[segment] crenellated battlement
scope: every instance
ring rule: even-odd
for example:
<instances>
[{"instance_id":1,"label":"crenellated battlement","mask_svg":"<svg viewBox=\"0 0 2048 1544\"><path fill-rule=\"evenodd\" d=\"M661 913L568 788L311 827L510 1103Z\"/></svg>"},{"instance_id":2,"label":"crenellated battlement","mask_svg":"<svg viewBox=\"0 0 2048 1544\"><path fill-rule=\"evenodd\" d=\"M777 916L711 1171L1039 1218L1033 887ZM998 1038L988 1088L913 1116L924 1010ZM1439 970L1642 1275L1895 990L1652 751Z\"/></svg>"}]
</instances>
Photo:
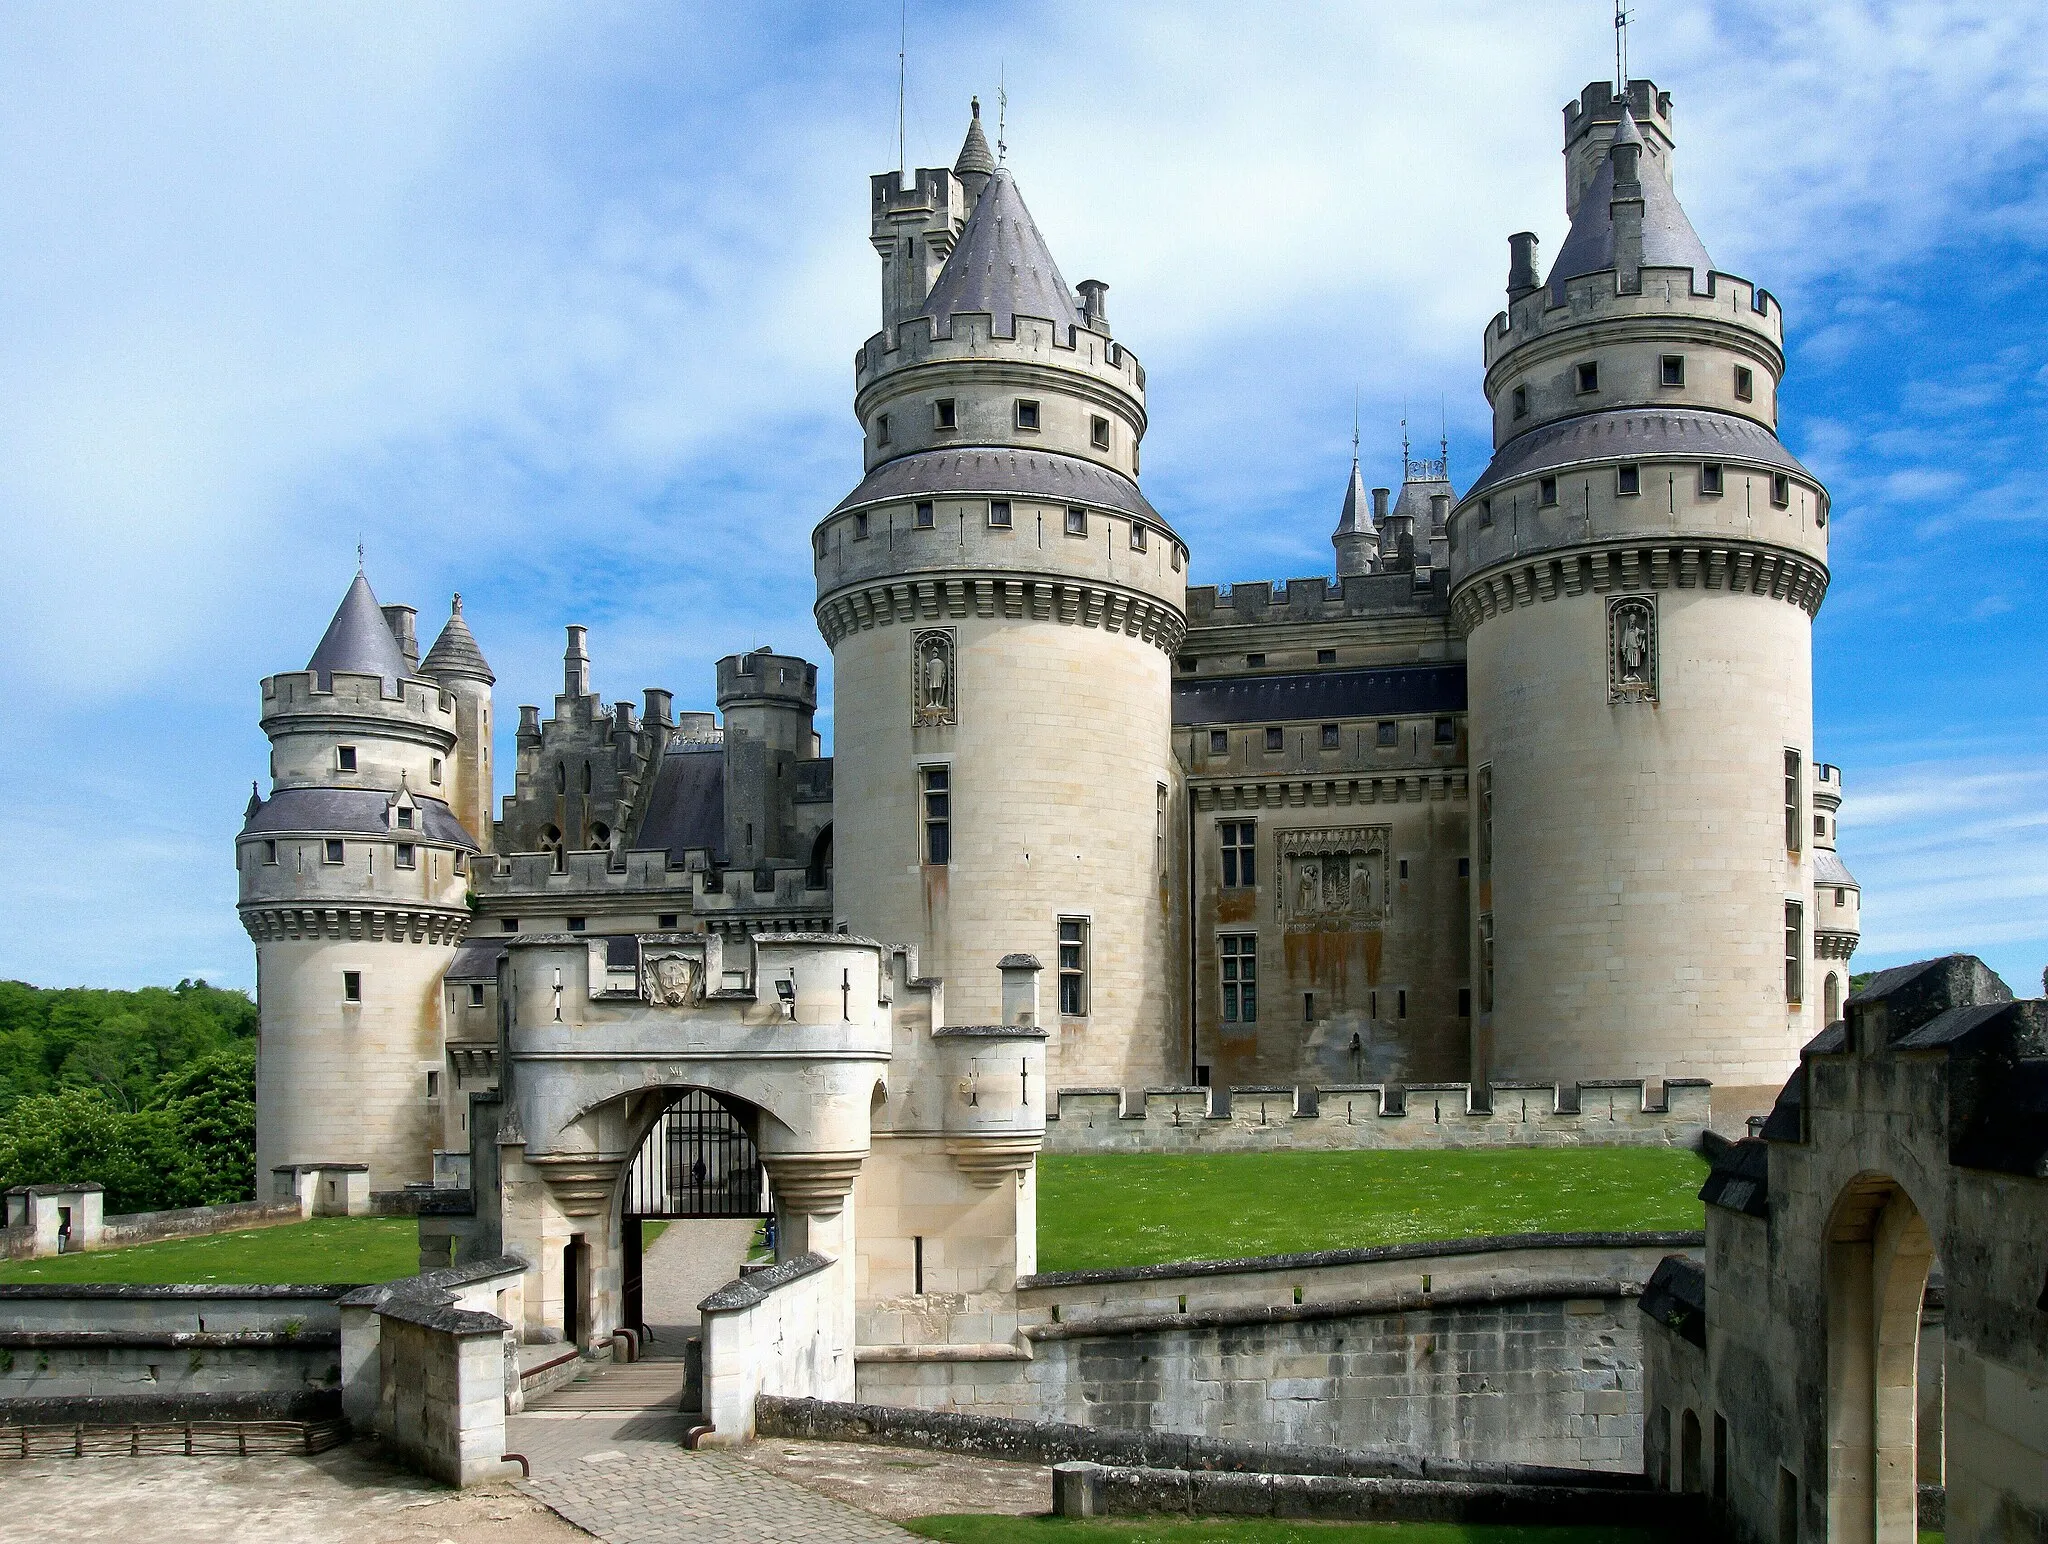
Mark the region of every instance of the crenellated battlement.
<instances>
[{"instance_id":1,"label":"crenellated battlement","mask_svg":"<svg viewBox=\"0 0 2048 1544\"><path fill-rule=\"evenodd\" d=\"M1696 288L1692 269L1645 267L1641 269L1639 287L1623 291L1612 268L1568 279L1562 287L1562 299L1550 286L1540 286L1517 299L1488 323L1484 339L1484 359L1490 382L1495 365L1526 346L1593 323L1648 323L1668 336L1675 321L1689 320L1703 326L1732 329L1731 343L1766 347L1774 374L1782 371L1783 314L1773 293L1746 279L1717 271L1708 273L1704 290Z\"/></svg>"},{"instance_id":2,"label":"crenellated battlement","mask_svg":"<svg viewBox=\"0 0 2048 1544\"><path fill-rule=\"evenodd\" d=\"M1185 610L1190 630L1207 627L1278 627L1373 616L1442 614L1448 607L1448 593L1442 572L1426 568L1359 575L1338 580L1317 576L1278 581L1245 581L1230 586L1198 585L1185 589Z\"/></svg>"},{"instance_id":3,"label":"crenellated battlement","mask_svg":"<svg viewBox=\"0 0 2048 1544\"><path fill-rule=\"evenodd\" d=\"M1101 385L1142 401L1146 374L1135 353L1113 338L1087 328L1022 314L1015 316L1011 333L997 332L993 313L959 312L950 317L951 327L943 331L931 316L914 316L870 336L855 354L857 407L870 387L883 378L911 368L957 362L971 365L984 375L994 362L1012 360L1086 374Z\"/></svg>"},{"instance_id":4,"label":"crenellated battlement","mask_svg":"<svg viewBox=\"0 0 2048 1544\"><path fill-rule=\"evenodd\" d=\"M1565 1084L1377 1084L1236 1088L1059 1088L1047 1113L1046 1153L1415 1149L1502 1146L1695 1146L1711 1120L1711 1085L1704 1080L1666 1079L1659 1095L1648 1081L1626 1079Z\"/></svg>"},{"instance_id":5,"label":"crenellated battlement","mask_svg":"<svg viewBox=\"0 0 2048 1544\"><path fill-rule=\"evenodd\" d=\"M455 696L437 682L411 676L401 681L399 696L386 695L382 677L335 669L328 677L329 686L323 689L316 671L284 672L262 679L262 726L266 733L307 732L321 727L321 721L374 720L399 728L445 733L451 746L457 729Z\"/></svg>"}]
</instances>

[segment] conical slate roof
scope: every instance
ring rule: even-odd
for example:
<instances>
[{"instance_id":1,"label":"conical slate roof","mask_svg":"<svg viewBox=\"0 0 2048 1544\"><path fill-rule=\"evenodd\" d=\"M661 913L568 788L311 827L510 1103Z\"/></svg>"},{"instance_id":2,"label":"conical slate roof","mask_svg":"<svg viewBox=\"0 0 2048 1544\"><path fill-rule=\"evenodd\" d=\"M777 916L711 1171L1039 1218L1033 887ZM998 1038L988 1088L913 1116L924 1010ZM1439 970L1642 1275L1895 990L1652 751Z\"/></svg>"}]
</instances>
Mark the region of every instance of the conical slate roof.
<instances>
[{"instance_id":1,"label":"conical slate roof","mask_svg":"<svg viewBox=\"0 0 2048 1544\"><path fill-rule=\"evenodd\" d=\"M949 332L955 313L989 313L995 333L1011 335L1017 314L1041 318L1069 327L1083 325L1070 291L1019 194L1009 169L998 167L994 172L920 312L934 319L940 332Z\"/></svg>"},{"instance_id":2,"label":"conical slate roof","mask_svg":"<svg viewBox=\"0 0 2048 1544\"><path fill-rule=\"evenodd\" d=\"M1668 161L1650 153L1628 108L1624 107L1614 142L1641 145L1638 175L1643 194L1642 267L1685 267L1693 270L1695 284L1702 287L1714 264L1677 199L1669 180ZM1611 269L1615 266L1615 240L1610 205L1614 197L1614 171L1611 156L1603 160L1595 178L1582 197L1570 231L1556 257L1546 283L1553 292L1553 303L1561 303L1563 286L1569 279Z\"/></svg>"},{"instance_id":3,"label":"conical slate roof","mask_svg":"<svg viewBox=\"0 0 2048 1544\"><path fill-rule=\"evenodd\" d=\"M408 674L408 665L363 572L359 570L306 668L316 674L320 689L331 689L334 670L382 676L387 694L398 695L401 680Z\"/></svg>"},{"instance_id":4,"label":"conical slate roof","mask_svg":"<svg viewBox=\"0 0 2048 1544\"><path fill-rule=\"evenodd\" d=\"M1357 534L1371 536L1374 532L1369 503L1358 459L1355 455L1339 521L1332 537L1340 537Z\"/></svg>"},{"instance_id":5,"label":"conical slate roof","mask_svg":"<svg viewBox=\"0 0 2048 1544\"><path fill-rule=\"evenodd\" d=\"M422 664L423 673L440 678L458 676L479 679L486 683L494 683L495 678L463 617L461 598L458 592L453 598L451 615Z\"/></svg>"},{"instance_id":6,"label":"conical slate roof","mask_svg":"<svg viewBox=\"0 0 2048 1544\"><path fill-rule=\"evenodd\" d=\"M972 114L970 125L953 169L956 175L965 176L971 174L991 175L997 167L981 126L979 101L977 97L971 101Z\"/></svg>"}]
</instances>

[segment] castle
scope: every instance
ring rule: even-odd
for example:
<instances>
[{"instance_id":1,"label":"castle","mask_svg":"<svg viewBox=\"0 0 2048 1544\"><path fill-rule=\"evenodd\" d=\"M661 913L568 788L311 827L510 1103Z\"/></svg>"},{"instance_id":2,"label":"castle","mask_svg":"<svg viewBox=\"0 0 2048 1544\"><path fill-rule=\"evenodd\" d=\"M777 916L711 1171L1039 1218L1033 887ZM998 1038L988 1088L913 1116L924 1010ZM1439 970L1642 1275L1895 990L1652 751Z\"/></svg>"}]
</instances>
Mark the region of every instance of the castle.
<instances>
[{"instance_id":1,"label":"castle","mask_svg":"<svg viewBox=\"0 0 2048 1544\"><path fill-rule=\"evenodd\" d=\"M747 1109L791 1247L824 1251L849 1196L865 1196L858 1301L869 1307L939 1268L926 1240L954 1240L959 1291L993 1290L1030 1266L1030 1172L1051 1088L1711 1080L1717 1104L1765 1103L1844 1000L1859 892L1834 849L1841 776L1813 753L1810 626L1827 586L1828 494L1775 437L1784 321L1769 291L1716 270L1674 194L1671 96L1641 80L1589 86L1564 112L1568 238L1544 274L1532 235L1511 236L1507 307L1483 329L1494 458L1461 495L1440 455L1403 458L1400 489L1368 488L1355 455L1333 536L1335 576L1191 587L1188 546L1140 488L1146 372L1111 327L1103 282L1068 283L975 116L955 165L871 180L883 323L854 355L865 476L814 528L816 621L834 659L835 747L820 754L815 665L765 648L718 661L715 712L676 712L668 690L608 704L573 625L551 717L520 707L512 788L494 817L493 675L459 605L421 659L411 607L380 605L359 572L307 666L262 682L272 792L253 795L237 846L242 912L260 964L259 1173L359 1164L377 1190L447 1178L491 1142L505 1155L494 1241L527 1240L550 1284L532 1303L592 1332L626 1264L590 1218L609 1214L630 1156L686 1088Z\"/></svg>"}]
</instances>

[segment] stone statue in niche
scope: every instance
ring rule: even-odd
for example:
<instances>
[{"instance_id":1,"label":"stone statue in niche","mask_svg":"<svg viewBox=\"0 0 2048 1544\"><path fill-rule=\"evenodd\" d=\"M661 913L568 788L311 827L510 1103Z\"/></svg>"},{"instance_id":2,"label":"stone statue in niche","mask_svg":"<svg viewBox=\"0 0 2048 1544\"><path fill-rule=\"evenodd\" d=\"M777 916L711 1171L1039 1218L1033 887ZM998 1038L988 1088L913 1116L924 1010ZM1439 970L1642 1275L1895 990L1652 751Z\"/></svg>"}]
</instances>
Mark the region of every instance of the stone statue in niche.
<instances>
[{"instance_id":1,"label":"stone statue in niche","mask_svg":"<svg viewBox=\"0 0 2048 1544\"><path fill-rule=\"evenodd\" d=\"M1350 905L1350 865L1348 854L1325 859L1325 896L1330 909L1338 911L1348 910Z\"/></svg>"},{"instance_id":2,"label":"stone statue in niche","mask_svg":"<svg viewBox=\"0 0 2048 1544\"><path fill-rule=\"evenodd\" d=\"M922 629L915 634L913 645L913 724L918 727L946 726L957 724L955 635L952 629Z\"/></svg>"},{"instance_id":3,"label":"stone statue in niche","mask_svg":"<svg viewBox=\"0 0 2048 1544\"><path fill-rule=\"evenodd\" d=\"M1351 871L1351 884L1350 895L1352 907L1358 911L1369 912L1373 906L1371 857L1366 854L1354 854L1348 860Z\"/></svg>"},{"instance_id":4,"label":"stone statue in niche","mask_svg":"<svg viewBox=\"0 0 2048 1544\"><path fill-rule=\"evenodd\" d=\"M700 967L697 961L686 956L669 954L647 958L643 965L643 989L646 1000L656 1006L681 1007L695 1002L699 995Z\"/></svg>"},{"instance_id":5,"label":"stone statue in niche","mask_svg":"<svg viewBox=\"0 0 2048 1544\"><path fill-rule=\"evenodd\" d=\"M1310 859L1301 863L1298 868L1298 900L1296 909L1298 914L1307 915L1321 910L1321 868L1318 860Z\"/></svg>"},{"instance_id":6,"label":"stone statue in niche","mask_svg":"<svg viewBox=\"0 0 2048 1544\"><path fill-rule=\"evenodd\" d=\"M1385 911L1390 895L1386 874L1390 830L1382 825L1280 831L1279 843L1289 882L1282 901L1291 926L1374 926Z\"/></svg>"},{"instance_id":7,"label":"stone statue in niche","mask_svg":"<svg viewBox=\"0 0 2048 1544\"><path fill-rule=\"evenodd\" d=\"M1611 702L1656 702L1658 695L1658 646L1655 596L1632 595L1613 598L1608 602L1608 656Z\"/></svg>"}]
</instances>

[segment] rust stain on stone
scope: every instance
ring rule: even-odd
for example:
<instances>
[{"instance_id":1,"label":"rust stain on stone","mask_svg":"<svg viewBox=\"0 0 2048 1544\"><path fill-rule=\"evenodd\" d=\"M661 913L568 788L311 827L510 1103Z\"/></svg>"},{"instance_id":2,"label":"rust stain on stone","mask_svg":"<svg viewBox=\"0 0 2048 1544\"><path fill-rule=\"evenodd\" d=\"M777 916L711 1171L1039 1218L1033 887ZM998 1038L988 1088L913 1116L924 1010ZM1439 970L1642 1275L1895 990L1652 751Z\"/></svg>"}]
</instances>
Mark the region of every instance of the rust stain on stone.
<instances>
[{"instance_id":1,"label":"rust stain on stone","mask_svg":"<svg viewBox=\"0 0 2048 1544\"><path fill-rule=\"evenodd\" d=\"M1217 919L1219 923L1240 923L1255 920L1256 892L1250 889L1235 889L1223 892L1217 900Z\"/></svg>"}]
</instances>

